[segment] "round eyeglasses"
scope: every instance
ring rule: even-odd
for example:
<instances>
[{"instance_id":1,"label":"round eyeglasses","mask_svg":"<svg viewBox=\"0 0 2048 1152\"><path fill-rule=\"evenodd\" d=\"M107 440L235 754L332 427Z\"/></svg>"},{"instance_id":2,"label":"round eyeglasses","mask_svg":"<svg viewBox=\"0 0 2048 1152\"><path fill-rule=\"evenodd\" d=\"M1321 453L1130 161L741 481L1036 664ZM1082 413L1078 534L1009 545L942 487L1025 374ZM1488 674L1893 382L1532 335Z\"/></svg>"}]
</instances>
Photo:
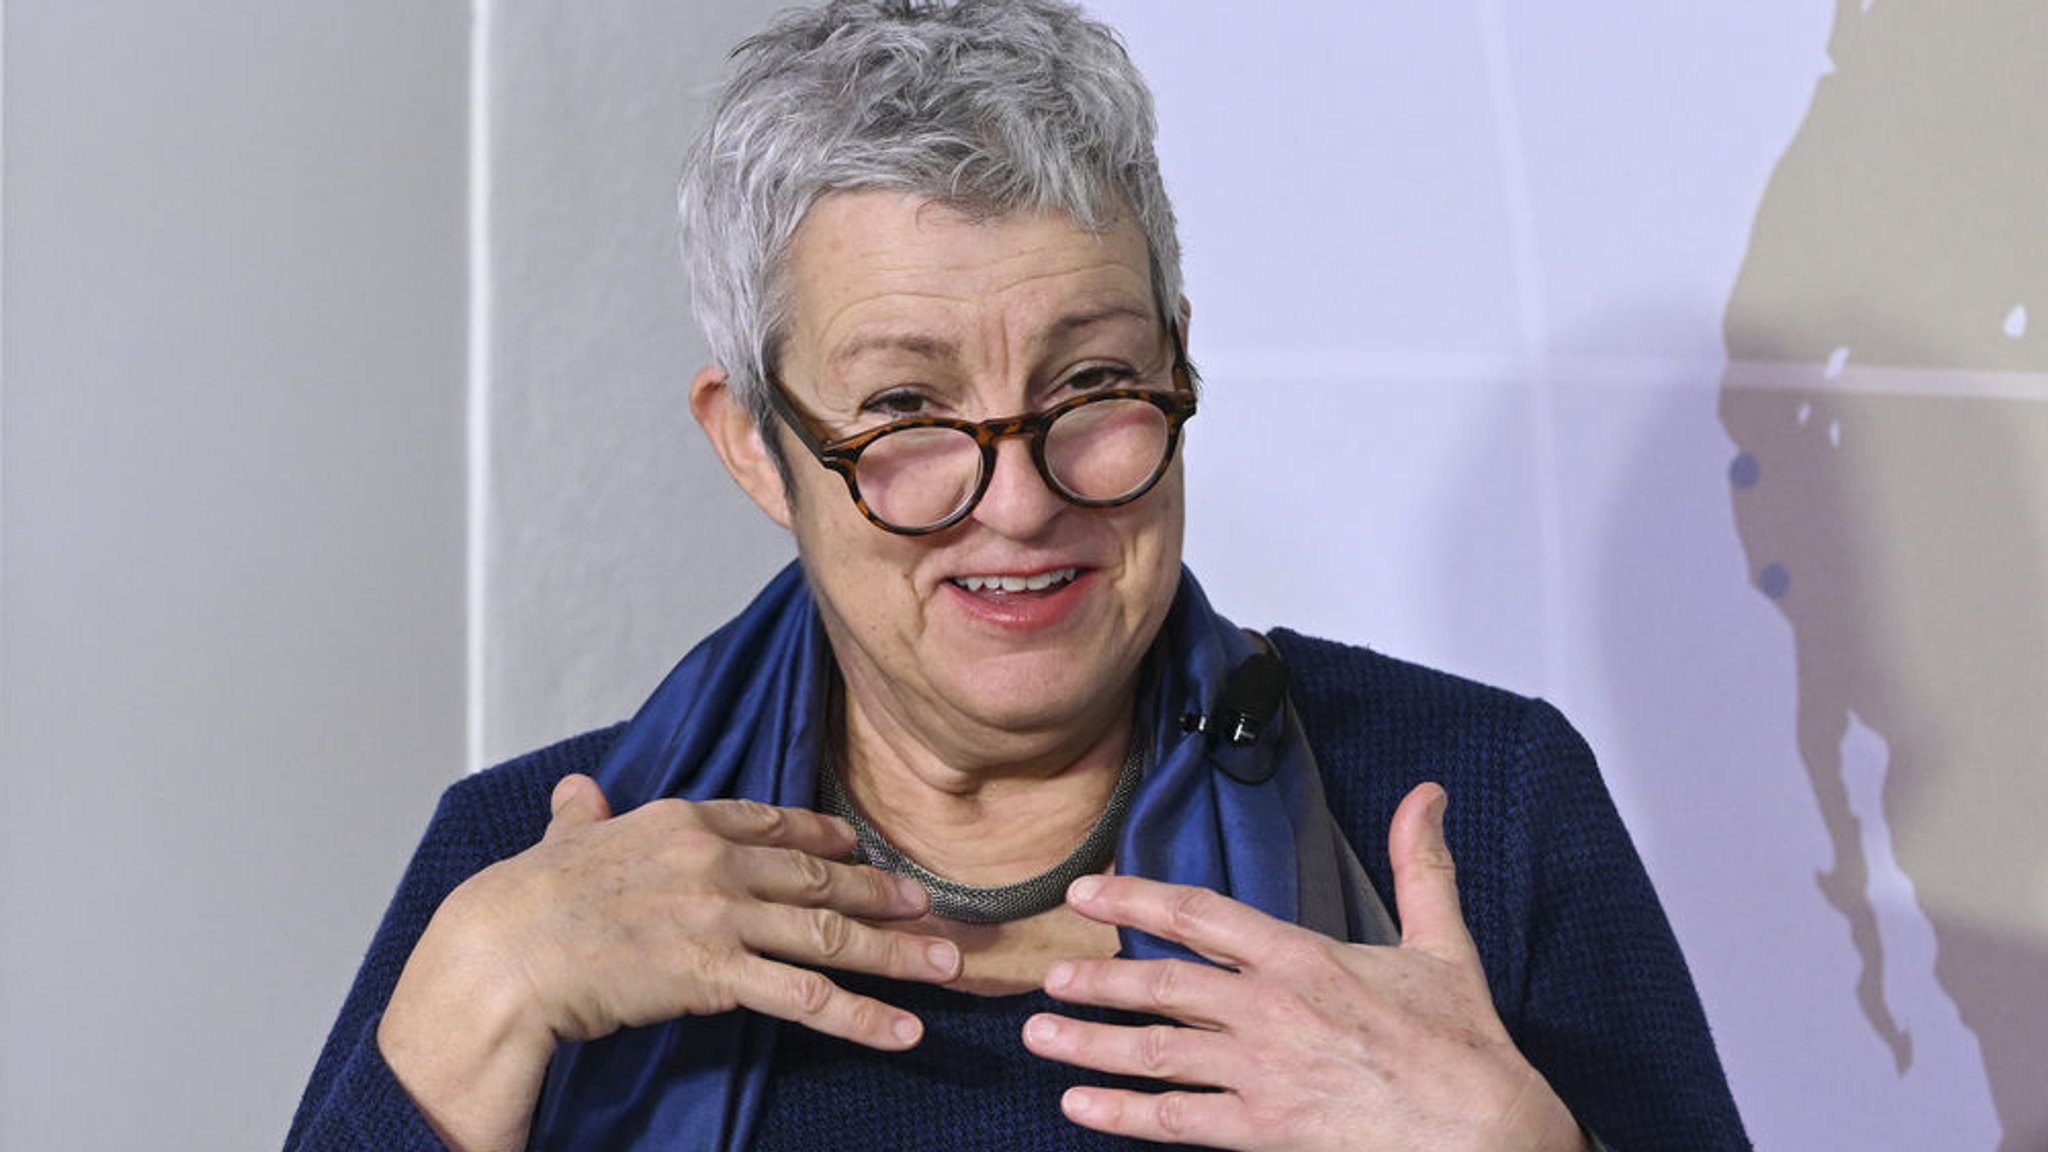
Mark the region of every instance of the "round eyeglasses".
<instances>
[{"instance_id":1,"label":"round eyeglasses","mask_svg":"<svg viewBox=\"0 0 2048 1152\"><path fill-rule=\"evenodd\" d=\"M771 375L767 393L772 407L821 465L839 474L857 507L870 522L893 533L912 537L939 532L965 519L984 495L996 466L998 441L1013 437L1028 437L1032 461L1049 488L1071 504L1094 508L1114 507L1139 499L1157 483L1171 464L1181 426L1197 409L1190 371L1176 331L1174 338L1173 390L1112 389L1081 395L1039 412L980 422L913 416L837 440L826 442Z\"/></svg>"}]
</instances>

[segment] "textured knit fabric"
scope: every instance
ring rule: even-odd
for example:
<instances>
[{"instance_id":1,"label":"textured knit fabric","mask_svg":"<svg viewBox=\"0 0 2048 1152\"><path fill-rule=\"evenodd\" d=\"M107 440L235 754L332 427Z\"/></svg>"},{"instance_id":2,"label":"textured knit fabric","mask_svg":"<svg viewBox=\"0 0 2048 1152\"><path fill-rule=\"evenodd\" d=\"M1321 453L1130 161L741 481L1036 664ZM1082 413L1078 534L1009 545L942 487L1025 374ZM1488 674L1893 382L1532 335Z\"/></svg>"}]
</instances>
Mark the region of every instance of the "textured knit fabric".
<instances>
[{"instance_id":1,"label":"textured knit fabric","mask_svg":"<svg viewBox=\"0 0 2048 1152\"><path fill-rule=\"evenodd\" d=\"M1117 1023L1153 1022L1135 1014L1058 1003L1042 992L986 998L930 986L843 974L846 986L914 1011L927 1026L926 1038L910 1052L879 1060L866 1048L790 1024L781 1025L771 1069L771 1087L753 1145L755 1152L809 1152L818 1148L885 1149L895 1152L957 1152L961 1149L1028 1149L1032 1152L1108 1152L1157 1146L1101 1134L1068 1122L1058 1108L1061 1093L1077 1083L1140 1088L1137 1082L1068 1067L1031 1055L1019 1039L1025 1020L1038 1011Z\"/></svg>"},{"instance_id":2,"label":"textured knit fabric","mask_svg":"<svg viewBox=\"0 0 2048 1152\"><path fill-rule=\"evenodd\" d=\"M1584 742L1551 707L1361 650L1281 631L1272 635L1292 673L1292 696L1320 762L1331 808L1382 894L1393 890L1384 832L1400 799L1418 782L1441 781L1452 795L1445 825L1465 910L1496 1004L1517 1044L1583 1122L1617 1152L1748 1148L1682 956ZM441 1145L393 1078L374 1041L381 1010L412 947L441 900L474 871L536 843L547 824L551 786L567 772L591 772L620 733L616 727L587 734L460 781L446 792L321 1054L287 1141L288 1149L440 1149ZM1043 1098L1047 1081L1014 1037L1028 998L998 998L983 1004L941 993L946 1034L926 1039L934 1051L969 1052L1010 1090L978 1092L965 1110L956 1062L886 1056L803 1038L778 1051L777 1082L763 1120L761 1147L801 1147L800 1124L836 1149L1117 1147L1072 1134ZM881 1101L859 1097L880 1089L902 1116L971 1118L928 1144L870 1120ZM1055 1066L1049 1075L1075 1083L1084 1074Z\"/></svg>"}]
</instances>

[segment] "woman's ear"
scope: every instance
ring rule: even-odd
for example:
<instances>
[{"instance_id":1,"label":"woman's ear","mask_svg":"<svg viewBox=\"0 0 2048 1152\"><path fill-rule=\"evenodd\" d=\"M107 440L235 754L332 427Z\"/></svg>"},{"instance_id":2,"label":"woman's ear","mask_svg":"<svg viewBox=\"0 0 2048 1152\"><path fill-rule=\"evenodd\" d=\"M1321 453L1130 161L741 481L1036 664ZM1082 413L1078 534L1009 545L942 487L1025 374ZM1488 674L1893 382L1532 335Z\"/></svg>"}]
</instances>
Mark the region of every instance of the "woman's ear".
<instances>
[{"instance_id":1,"label":"woman's ear","mask_svg":"<svg viewBox=\"0 0 2048 1152\"><path fill-rule=\"evenodd\" d=\"M791 523L788 494L780 472L747 408L735 393L724 367L715 364L704 367L692 381L689 398L691 411L732 478L758 507L787 530Z\"/></svg>"}]
</instances>

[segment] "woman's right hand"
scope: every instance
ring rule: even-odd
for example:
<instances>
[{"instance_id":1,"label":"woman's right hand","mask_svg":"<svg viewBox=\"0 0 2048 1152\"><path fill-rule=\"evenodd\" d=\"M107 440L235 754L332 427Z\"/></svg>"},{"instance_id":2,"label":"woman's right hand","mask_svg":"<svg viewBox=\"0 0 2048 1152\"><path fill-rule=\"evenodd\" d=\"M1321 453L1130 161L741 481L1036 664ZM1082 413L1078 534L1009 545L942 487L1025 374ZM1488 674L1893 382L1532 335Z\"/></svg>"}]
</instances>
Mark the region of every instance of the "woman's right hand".
<instances>
[{"instance_id":1,"label":"woman's right hand","mask_svg":"<svg viewBox=\"0 0 2048 1152\"><path fill-rule=\"evenodd\" d=\"M736 800L658 800L615 818L595 781L571 775L556 785L552 819L540 844L477 873L449 895L429 923L400 976L377 1033L387 1064L446 1143L460 1152L522 1148L548 1062L560 1040L592 1040L623 1028L744 1007L879 1049L909 1048L921 1038L922 1023L907 1011L843 990L811 965L942 984L960 974L960 954L951 942L886 926L924 915L929 898L915 881L841 861L855 846L846 823L817 813Z\"/></svg>"}]
</instances>

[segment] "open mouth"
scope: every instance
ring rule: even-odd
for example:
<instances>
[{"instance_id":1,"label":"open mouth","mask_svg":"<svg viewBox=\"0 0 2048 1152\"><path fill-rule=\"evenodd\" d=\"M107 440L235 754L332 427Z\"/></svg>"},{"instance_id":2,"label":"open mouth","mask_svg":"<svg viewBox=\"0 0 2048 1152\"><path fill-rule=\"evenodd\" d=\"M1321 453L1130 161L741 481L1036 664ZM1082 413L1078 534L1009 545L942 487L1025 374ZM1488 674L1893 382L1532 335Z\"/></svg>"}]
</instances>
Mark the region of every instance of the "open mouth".
<instances>
[{"instance_id":1,"label":"open mouth","mask_svg":"<svg viewBox=\"0 0 2048 1152\"><path fill-rule=\"evenodd\" d=\"M1046 592L1065 586L1077 578L1078 568L1069 567L1027 576L989 575L968 576L952 578L951 583L970 593L993 593L1016 594Z\"/></svg>"}]
</instances>

